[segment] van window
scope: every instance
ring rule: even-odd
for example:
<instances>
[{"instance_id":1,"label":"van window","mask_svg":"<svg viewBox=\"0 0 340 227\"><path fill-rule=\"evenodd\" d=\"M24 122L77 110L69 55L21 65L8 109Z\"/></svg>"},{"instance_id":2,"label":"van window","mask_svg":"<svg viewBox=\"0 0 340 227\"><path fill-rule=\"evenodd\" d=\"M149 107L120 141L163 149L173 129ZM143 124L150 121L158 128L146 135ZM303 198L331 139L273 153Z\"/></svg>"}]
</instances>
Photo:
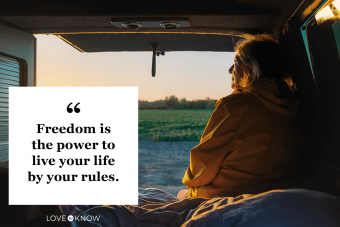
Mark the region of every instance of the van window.
<instances>
[{"instance_id":1,"label":"van window","mask_svg":"<svg viewBox=\"0 0 340 227\"><path fill-rule=\"evenodd\" d=\"M7 161L8 159L8 153L9 131L9 91L8 87L19 86L20 82L20 65L18 60L0 54L0 162Z\"/></svg>"},{"instance_id":2,"label":"van window","mask_svg":"<svg viewBox=\"0 0 340 227\"><path fill-rule=\"evenodd\" d=\"M308 56L311 65L311 61L307 39L306 28L307 23L314 19L319 23L323 22L327 20L333 20L337 18L340 19L340 0L337 0L333 1L324 1L324 2L310 17L301 27L301 31L305 46ZM337 44L337 49L340 57L340 20L339 20L333 24L332 23L332 27L335 39ZM311 66L312 72L313 70L312 64Z\"/></svg>"}]
</instances>

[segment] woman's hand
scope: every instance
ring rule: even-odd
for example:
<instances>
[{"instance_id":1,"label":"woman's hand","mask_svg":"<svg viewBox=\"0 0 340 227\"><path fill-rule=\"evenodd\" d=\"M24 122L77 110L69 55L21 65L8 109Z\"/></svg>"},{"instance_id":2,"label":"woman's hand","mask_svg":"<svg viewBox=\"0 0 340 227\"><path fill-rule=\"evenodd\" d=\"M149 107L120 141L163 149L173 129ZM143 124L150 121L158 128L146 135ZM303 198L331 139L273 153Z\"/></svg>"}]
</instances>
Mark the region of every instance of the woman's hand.
<instances>
[{"instance_id":1,"label":"woman's hand","mask_svg":"<svg viewBox=\"0 0 340 227\"><path fill-rule=\"evenodd\" d=\"M177 198L182 199L180 200L185 199L186 199L188 195L188 191L189 193L188 189L183 189L179 191L177 195Z\"/></svg>"}]
</instances>

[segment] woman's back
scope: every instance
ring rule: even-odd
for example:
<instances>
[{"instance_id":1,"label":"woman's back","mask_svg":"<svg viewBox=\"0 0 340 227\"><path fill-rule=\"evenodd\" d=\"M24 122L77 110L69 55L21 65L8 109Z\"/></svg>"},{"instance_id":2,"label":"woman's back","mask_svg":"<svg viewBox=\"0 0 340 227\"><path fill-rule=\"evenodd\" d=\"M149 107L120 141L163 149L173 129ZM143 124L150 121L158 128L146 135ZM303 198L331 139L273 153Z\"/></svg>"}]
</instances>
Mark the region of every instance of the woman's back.
<instances>
[{"instance_id":1,"label":"woman's back","mask_svg":"<svg viewBox=\"0 0 340 227\"><path fill-rule=\"evenodd\" d=\"M303 147L303 139L295 120L298 107L298 103L285 81L278 79L263 79L250 90L245 90L221 99L217 103L216 108L203 134L199 145L191 150L190 164L182 182L189 187L188 197L202 197L211 198L215 196L236 196L242 194L256 194L270 189L274 180L287 178L297 174L296 162L300 151Z\"/></svg>"}]
</instances>

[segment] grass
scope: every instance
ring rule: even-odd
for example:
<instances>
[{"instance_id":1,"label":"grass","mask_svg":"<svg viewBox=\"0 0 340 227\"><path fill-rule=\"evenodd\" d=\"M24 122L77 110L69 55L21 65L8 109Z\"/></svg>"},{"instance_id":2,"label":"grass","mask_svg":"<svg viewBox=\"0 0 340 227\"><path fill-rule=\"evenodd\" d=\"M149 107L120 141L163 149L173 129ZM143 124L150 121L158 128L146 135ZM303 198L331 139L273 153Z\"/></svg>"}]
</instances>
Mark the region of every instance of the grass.
<instances>
[{"instance_id":1,"label":"grass","mask_svg":"<svg viewBox=\"0 0 340 227\"><path fill-rule=\"evenodd\" d=\"M151 139L157 141L199 141L203 131L205 127L208 122L213 110L139 110L139 139Z\"/></svg>"}]
</instances>

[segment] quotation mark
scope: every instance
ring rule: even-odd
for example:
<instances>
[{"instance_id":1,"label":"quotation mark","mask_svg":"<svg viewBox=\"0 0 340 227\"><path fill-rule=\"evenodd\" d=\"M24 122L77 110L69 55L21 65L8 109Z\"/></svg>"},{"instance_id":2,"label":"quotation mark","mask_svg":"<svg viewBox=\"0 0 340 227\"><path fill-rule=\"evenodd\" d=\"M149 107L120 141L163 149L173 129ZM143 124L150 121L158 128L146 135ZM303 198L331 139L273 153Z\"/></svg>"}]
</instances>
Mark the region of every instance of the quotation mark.
<instances>
[{"instance_id":1,"label":"quotation mark","mask_svg":"<svg viewBox=\"0 0 340 227\"><path fill-rule=\"evenodd\" d=\"M80 110L77 106L81 103L77 103L74 108L74 112L77 113L81 112L80 111ZM68 113L72 113L73 111L72 107L71 109L70 106L72 103L73 102L71 102L67 107L67 111Z\"/></svg>"}]
</instances>

